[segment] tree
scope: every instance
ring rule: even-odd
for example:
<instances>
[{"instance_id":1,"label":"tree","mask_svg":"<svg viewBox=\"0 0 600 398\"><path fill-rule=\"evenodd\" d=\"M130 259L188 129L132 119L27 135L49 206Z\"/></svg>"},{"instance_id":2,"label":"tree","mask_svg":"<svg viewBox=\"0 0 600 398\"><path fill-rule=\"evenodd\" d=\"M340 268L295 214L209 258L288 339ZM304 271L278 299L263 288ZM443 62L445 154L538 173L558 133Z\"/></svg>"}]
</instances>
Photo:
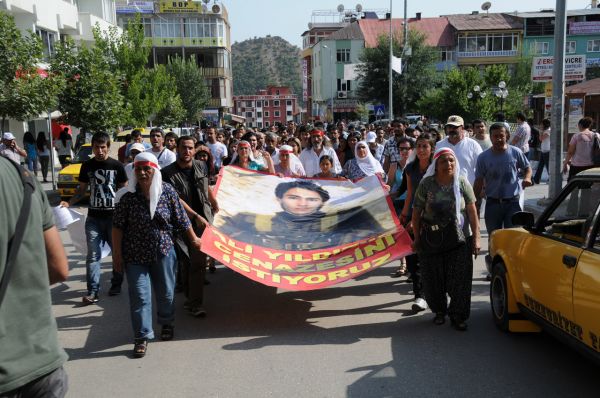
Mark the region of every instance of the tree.
<instances>
[{"instance_id":1,"label":"tree","mask_svg":"<svg viewBox=\"0 0 600 398\"><path fill-rule=\"evenodd\" d=\"M426 38L424 34L410 29L407 42L411 49L411 55L403 56L403 71L401 75L393 72L392 88L395 113L402 114L419 111L416 105L418 99L427 91L434 87L437 77L434 63L437 57L437 52L433 47L427 46L425 42ZM389 84L389 36L382 35L378 39L378 45L374 48L366 48L360 58L361 63L358 69L360 84L358 90L358 95L363 101L388 104ZM403 50L398 37L394 37L392 45L394 54L402 54Z\"/></svg>"},{"instance_id":2,"label":"tree","mask_svg":"<svg viewBox=\"0 0 600 398\"><path fill-rule=\"evenodd\" d=\"M186 60L179 57L170 60L170 62L167 66L167 73L174 79L176 87L176 91L181 99L183 107L185 121L191 124L195 124L200 118L202 112L209 102L210 94L205 82L205 78L195 62L192 58Z\"/></svg>"},{"instance_id":3,"label":"tree","mask_svg":"<svg viewBox=\"0 0 600 398\"><path fill-rule=\"evenodd\" d=\"M124 111L123 106L124 102L120 89L120 80L112 71L107 59L99 47L82 47L77 50L72 40L68 40L57 46L57 53L51 62L51 72L64 77L65 81L65 86L58 96L58 108L61 112L63 121L91 132L110 131L120 125L123 119Z\"/></svg>"},{"instance_id":4,"label":"tree","mask_svg":"<svg viewBox=\"0 0 600 398\"><path fill-rule=\"evenodd\" d=\"M12 17L0 11L0 64L0 115L3 127L6 119L11 118L22 121L55 107L56 101L56 96L62 86L63 80L58 76L39 72L38 65L42 59L42 46L39 37L32 33L23 37L16 26Z\"/></svg>"}]
</instances>

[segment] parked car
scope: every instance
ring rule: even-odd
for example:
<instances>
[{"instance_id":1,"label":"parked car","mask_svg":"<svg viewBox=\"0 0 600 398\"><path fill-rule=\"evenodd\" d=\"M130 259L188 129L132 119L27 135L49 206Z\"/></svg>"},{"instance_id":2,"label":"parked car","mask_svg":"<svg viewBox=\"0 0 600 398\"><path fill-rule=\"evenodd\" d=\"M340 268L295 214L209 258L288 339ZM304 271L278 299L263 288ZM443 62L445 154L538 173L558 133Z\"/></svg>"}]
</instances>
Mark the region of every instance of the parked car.
<instances>
[{"instance_id":1,"label":"parked car","mask_svg":"<svg viewBox=\"0 0 600 398\"><path fill-rule=\"evenodd\" d=\"M58 175L58 181L57 185L60 196L64 199L68 199L74 195L79 184L79 180L78 180L82 163L93 156L91 144L83 144L71 161L71 163L60 171ZM86 195L89 196L89 191Z\"/></svg>"},{"instance_id":2,"label":"parked car","mask_svg":"<svg viewBox=\"0 0 600 398\"><path fill-rule=\"evenodd\" d=\"M532 213L520 212L513 216L513 223L521 227L494 231L490 244L492 278L490 288L490 295L493 319L498 328L505 331L537 331L544 329L600 363L600 168L594 168L580 173L567 185L536 221Z\"/></svg>"}]
</instances>

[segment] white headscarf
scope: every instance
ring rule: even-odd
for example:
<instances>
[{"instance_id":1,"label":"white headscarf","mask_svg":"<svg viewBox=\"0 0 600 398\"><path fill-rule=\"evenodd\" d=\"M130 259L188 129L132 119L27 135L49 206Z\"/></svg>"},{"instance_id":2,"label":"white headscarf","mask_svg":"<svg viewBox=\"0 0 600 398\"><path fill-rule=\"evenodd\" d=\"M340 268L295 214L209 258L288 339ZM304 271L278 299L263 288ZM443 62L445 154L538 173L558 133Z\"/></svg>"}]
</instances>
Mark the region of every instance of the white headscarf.
<instances>
[{"instance_id":1,"label":"white headscarf","mask_svg":"<svg viewBox=\"0 0 600 398\"><path fill-rule=\"evenodd\" d=\"M370 151L369 145L364 141L359 141L354 148L355 158L358 165L361 170L368 176L373 175L377 173L384 173L383 169L381 165L375 158ZM360 158L358 154L358 146L365 146L367 154L364 158Z\"/></svg>"},{"instance_id":2,"label":"white headscarf","mask_svg":"<svg viewBox=\"0 0 600 398\"><path fill-rule=\"evenodd\" d=\"M237 160L238 156L238 152L237 147L238 149L240 145L246 146L250 148L249 153L249 160L251 161L255 161L255 160L251 146L249 142L244 140L240 140L242 141L239 141L236 147L236 150L232 157L230 164L230 165L234 165Z\"/></svg>"},{"instance_id":3,"label":"white headscarf","mask_svg":"<svg viewBox=\"0 0 600 398\"><path fill-rule=\"evenodd\" d=\"M301 161L294 153L293 147L286 145L282 145L279 149L278 153L274 159L274 163L281 164L279 157L280 154L289 154L289 170L294 174L305 176L305 171Z\"/></svg>"},{"instance_id":4,"label":"white headscarf","mask_svg":"<svg viewBox=\"0 0 600 398\"><path fill-rule=\"evenodd\" d=\"M462 196L460 192L460 186L459 182L460 174L460 165L456 156L453 150L449 148L440 148L435 151L434 154L432 163L429 166L423 178L435 175L437 160L443 155L447 154L451 154L455 159L455 168L453 184L453 191L455 199L455 204L456 218L460 226L462 227L464 220L460 210L461 206L461 200Z\"/></svg>"},{"instance_id":5,"label":"white headscarf","mask_svg":"<svg viewBox=\"0 0 600 398\"><path fill-rule=\"evenodd\" d=\"M142 152L136 156L133 163L134 167L137 165L148 166L153 167L155 170L150 189L150 199L149 197L150 205L150 217L153 219L159 199L162 193L162 178L159 165L156 156L149 152ZM120 189L116 195L116 203L118 203L124 194L128 192L136 193L137 179L135 172L132 173L127 186Z\"/></svg>"}]
</instances>

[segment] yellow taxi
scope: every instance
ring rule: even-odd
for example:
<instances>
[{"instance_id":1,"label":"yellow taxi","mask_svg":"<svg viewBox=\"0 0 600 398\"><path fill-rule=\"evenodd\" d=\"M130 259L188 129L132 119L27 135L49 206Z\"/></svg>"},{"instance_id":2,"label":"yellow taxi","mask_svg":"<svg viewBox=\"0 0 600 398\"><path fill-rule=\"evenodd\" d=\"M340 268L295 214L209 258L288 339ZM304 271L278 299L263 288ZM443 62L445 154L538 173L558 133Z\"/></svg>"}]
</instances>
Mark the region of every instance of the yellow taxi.
<instances>
[{"instance_id":1,"label":"yellow taxi","mask_svg":"<svg viewBox=\"0 0 600 398\"><path fill-rule=\"evenodd\" d=\"M521 227L495 231L492 235L490 245L492 279L490 287L490 295L493 318L497 326L503 331L531 332L543 329L581 351L596 361L600 362L600 168L594 168L580 173L571 181L535 222L532 213L520 212L513 216L513 224Z\"/></svg>"},{"instance_id":2,"label":"yellow taxi","mask_svg":"<svg viewBox=\"0 0 600 398\"><path fill-rule=\"evenodd\" d=\"M71 164L64 168L59 172L57 185L59 193L63 199L71 198L75 193L79 183L78 177L79 177L81 166L83 162L89 159L93 156L91 144L83 144L71 161ZM89 191L86 195L89 195Z\"/></svg>"},{"instance_id":3,"label":"yellow taxi","mask_svg":"<svg viewBox=\"0 0 600 398\"><path fill-rule=\"evenodd\" d=\"M149 143L150 135L150 131L151 131L153 127L139 127L137 128L125 130L121 132L118 133L115 138L115 141L120 142L124 142L127 134L131 134L134 130L138 130L141 131L143 140ZM164 128L166 129L162 129L165 134L172 131L172 129L170 128Z\"/></svg>"}]
</instances>

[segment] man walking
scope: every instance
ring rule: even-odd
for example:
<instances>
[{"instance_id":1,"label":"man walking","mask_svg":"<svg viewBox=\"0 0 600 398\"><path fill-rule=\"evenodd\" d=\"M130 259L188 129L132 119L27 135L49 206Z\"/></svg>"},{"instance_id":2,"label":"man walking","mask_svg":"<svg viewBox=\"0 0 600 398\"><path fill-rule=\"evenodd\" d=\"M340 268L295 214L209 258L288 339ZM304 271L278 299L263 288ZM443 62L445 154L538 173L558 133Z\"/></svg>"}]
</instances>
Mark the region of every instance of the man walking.
<instances>
[{"instance_id":1,"label":"man walking","mask_svg":"<svg viewBox=\"0 0 600 398\"><path fill-rule=\"evenodd\" d=\"M514 135L510 141L510 145L516 146L518 148L524 153L527 158L530 150L529 145L529 141L531 137L531 129L528 123L527 123L525 115L521 112L518 112L516 116L518 125Z\"/></svg>"},{"instance_id":2,"label":"man walking","mask_svg":"<svg viewBox=\"0 0 600 398\"><path fill-rule=\"evenodd\" d=\"M466 136L464 129L464 121L461 116L453 115L448 118L446 125L446 138L437 143L436 149L443 148L449 148L453 150L459 163L460 169L460 173L473 185L475 178L475 174L477 159L482 152L481 146L473 139Z\"/></svg>"},{"instance_id":3,"label":"man walking","mask_svg":"<svg viewBox=\"0 0 600 398\"><path fill-rule=\"evenodd\" d=\"M160 128L153 128L150 132L150 142L152 146L151 153L155 155L158 161L160 168L162 169L176 161L176 154L169 150L164 146L165 136L163 130Z\"/></svg>"},{"instance_id":4,"label":"man walking","mask_svg":"<svg viewBox=\"0 0 600 398\"><path fill-rule=\"evenodd\" d=\"M195 139L191 136L181 136L178 141L177 149L178 155L177 161L162 170L163 181L172 185L177 192L192 223L197 236L201 236L204 228L212 222L213 214L218 212L218 204L209 186L207 165L203 162L194 159L195 151ZM206 316L206 312L203 307L203 293L207 261L206 255L192 248L192 246L179 237L177 241L178 251L178 259L182 267L182 278L184 293L187 299L184 306L193 316L200 317Z\"/></svg>"},{"instance_id":5,"label":"man walking","mask_svg":"<svg viewBox=\"0 0 600 398\"><path fill-rule=\"evenodd\" d=\"M110 144L110 138L107 133L99 132L93 135L91 143L94 156L82 164L79 177L79 186L74 196L67 202L61 202L62 207L69 207L81 201L85 196L88 186L90 187L90 200L88 214L85 224L87 247L86 267L87 295L82 298L82 302L87 305L97 303L99 299L102 243L107 242L112 250L112 219L115 207L115 198L117 190L125 185L127 178L123 165L117 160L109 157L108 153ZM120 295L123 274L113 269L113 273L109 295Z\"/></svg>"},{"instance_id":6,"label":"man walking","mask_svg":"<svg viewBox=\"0 0 600 398\"><path fill-rule=\"evenodd\" d=\"M332 147L325 147L323 144L324 136L324 132L320 130L312 130L310 133L310 139L308 142L307 147L300 153L299 158L304 168L307 177L312 177L321 171L319 166L320 158L325 155L330 156L333 161L333 172L339 174L343 171L335 151Z\"/></svg>"},{"instance_id":7,"label":"man walking","mask_svg":"<svg viewBox=\"0 0 600 398\"><path fill-rule=\"evenodd\" d=\"M400 154L398 150L398 143L401 138L405 137L405 127L403 123L399 120L392 120L391 130L394 136L387 140L384 146L383 155L384 158L383 167L386 172L388 171L391 164L400 161ZM414 143L416 141L411 137L408 138Z\"/></svg>"},{"instance_id":8,"label":"man walking","mask_svg":"<svg viewBox=\"0 0 600 398\"><path fill-rule=\"evenodd\" d=\"M222 166L223 159L227 157L228 153L227 146L222 143L217 141L216 136L215 127L208 127L206 130L207 145L212 154L214 166L218 171Z\"/></svg>"}]
</instances>

